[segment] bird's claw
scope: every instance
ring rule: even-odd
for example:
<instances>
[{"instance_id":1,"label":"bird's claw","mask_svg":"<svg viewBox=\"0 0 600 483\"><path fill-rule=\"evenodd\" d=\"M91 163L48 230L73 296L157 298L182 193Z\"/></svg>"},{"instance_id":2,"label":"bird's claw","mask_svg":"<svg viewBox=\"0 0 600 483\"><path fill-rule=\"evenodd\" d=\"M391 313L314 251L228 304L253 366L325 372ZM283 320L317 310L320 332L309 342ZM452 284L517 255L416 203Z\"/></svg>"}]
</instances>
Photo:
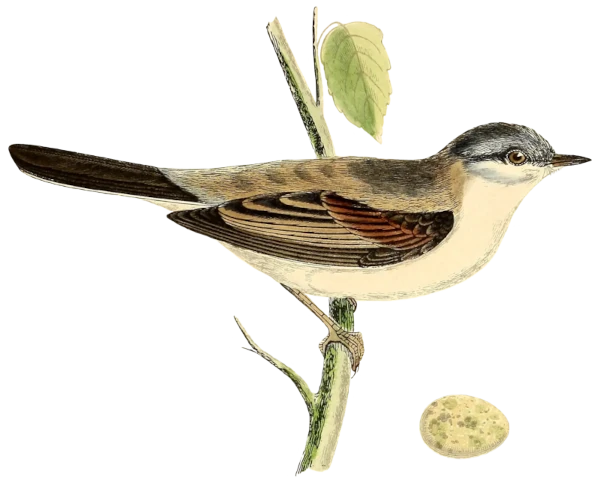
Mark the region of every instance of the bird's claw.
<instances>
[{"instance_id":1,"label":"bird's claw","mask_svg":"<svg viewBox=\"0 0 600 483\"><path fill-rule=\"evenodd\" d=\"M350 354L352 370L355 372L357 371L364 354L364 345L362 335L360 332L349 332L341 329L335 332L330 331L327 337L319 344L319 348L324 356L328 344L334 342L339 342L347 348Z\"/></svg>"}]
</instances>

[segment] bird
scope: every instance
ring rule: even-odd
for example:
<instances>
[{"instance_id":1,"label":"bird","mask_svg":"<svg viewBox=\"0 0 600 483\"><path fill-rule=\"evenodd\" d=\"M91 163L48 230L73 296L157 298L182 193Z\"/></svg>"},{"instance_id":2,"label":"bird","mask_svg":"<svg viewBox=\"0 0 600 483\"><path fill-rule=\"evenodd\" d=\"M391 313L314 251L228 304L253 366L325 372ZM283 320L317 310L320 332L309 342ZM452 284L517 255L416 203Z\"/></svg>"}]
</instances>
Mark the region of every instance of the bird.
<instances>
[{"instance_id":1,"label":"bird","mask_svg":"<svg viewBox=\"0 0 600 483\"><path fill-rule=\"evenodd\" d=\"M351 297L357 300L394 300L426 295L458 284L479 271L494 255L520 202L541 180L564 167L582 164L591 160L581 156L557 154L544 138L528 127L500 122L478 126L460 135L437 153L427 158L415 160L382 159L367 157L341 157L278 161L238 166L198 169L160 168L38 146L15 144L8 149L19 170L34 178L64 186L143 199L169 209L168 219L190 230L219 241L240 258L285 286L305 294L329 297ZM208 257L211 249L207 244L201 248Z\"/></svg>"}]
</instances>

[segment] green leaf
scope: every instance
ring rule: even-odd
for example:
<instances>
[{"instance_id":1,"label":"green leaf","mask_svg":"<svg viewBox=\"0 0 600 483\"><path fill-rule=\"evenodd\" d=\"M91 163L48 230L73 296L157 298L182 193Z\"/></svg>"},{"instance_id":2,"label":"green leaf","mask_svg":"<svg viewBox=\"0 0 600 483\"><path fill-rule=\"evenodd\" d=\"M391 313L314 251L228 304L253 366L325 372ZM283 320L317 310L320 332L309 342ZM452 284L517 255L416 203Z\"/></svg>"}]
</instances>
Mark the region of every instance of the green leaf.
<instances>
[{"instance_id":1,"label":"green leaf","mask_svg":"<svg viewBox=\"0 0 600 483\"><path fill-rule=\"evenodd\" d=\"M392 67L382 42L383 34L377 27L364 22L354 22L344 25L340 24L328 33L323 42L321 50L321 59L323 63L329 91L338 110L344 114L349 121L365 130L381 143L383 120L390 100L391 88L388 70Z\"/></svg>"}]
</instances>

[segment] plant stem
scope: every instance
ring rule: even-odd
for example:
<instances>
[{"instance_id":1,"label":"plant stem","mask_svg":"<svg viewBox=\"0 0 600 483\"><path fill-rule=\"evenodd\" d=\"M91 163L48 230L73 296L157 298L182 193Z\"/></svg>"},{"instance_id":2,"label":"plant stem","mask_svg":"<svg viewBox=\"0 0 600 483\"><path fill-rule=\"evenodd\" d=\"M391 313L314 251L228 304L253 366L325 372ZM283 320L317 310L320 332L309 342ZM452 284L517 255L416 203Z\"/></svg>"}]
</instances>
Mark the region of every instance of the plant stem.
<instances>
[{"instance_id":1,"label":"plant stem","mask_svg":"<svg viewBox=\"0 0 600 483\"><path fill-rule=\"evenodd\" d=\"M333 459L345 411L350 383L351 355L343 344L336 342L326 345L321 383L310 414L309 432L303 456L296 473L300 473L309 468L319 471L328 470ZM279 22L277 18L267 26L267 30L287 82L316 155L319 158L335 156L333 144L324 118L320 64L318 57L317 32L318 12L316 6L313 12L313 57L316 87L316 101L315 101L288 45ZM333 299L329 301L330 315L345 331L352 331L354 326L354 312L356 305L352 299Z\"/></svg>"},{"instance_id":2,"label":"plant stem","mask_svg":"<svg viewBox=\"0 0 600 483\"><path fill-rule=\"evenodd\" d=\"M322 87L320 63L318 55L318 10L316 6L313 11L313 51L313 60L315 80L316 87L315 88L315 104L320 110L323 117L322 94ZM331 152L330 156L333 156L333 146L331 146ZM326 124L324 128L327 128Z\"/></svg>"},{"instance_id":3,"label":"plant stem","mask_svg":"<svg viewBox=\"0 0 600 483\"><path fill-rule=\"evenodd\" d=\"M321 383L315 399L311 416L308 435L303 456L297 470L297 475L309 468L318 471L323 471L328 469L332 463L344 416L349 392L351 368L350 363L350 354L347 348L340 343L335 342L328 345L325 352ZM354 307L350 300L345 298L332 298L329 302L330 314L345 330L352 331L354 327Z\"/></svg>"},{"instance_id":4,"label":"plant stem","mask_svg":"<svg viewBox=\"0 0 600 483\"><path fill-rule=\"evenodd\" d=\"M317 157L335 157L333 144L323 115L322 102L318 107L314 100L305 79L297 65L296 61L283 33L280 23L277 19L267 25L267 30L287 82L314 150ZM315 73L319 70L316 49L313 42L313 52L315 60ZM317 18L315 9L313 24L313 32L316 28ZM320 74L317 78L317 83L320 84ZM317 94L320 102L320 95Z\"/></svg>"}]
</instances>

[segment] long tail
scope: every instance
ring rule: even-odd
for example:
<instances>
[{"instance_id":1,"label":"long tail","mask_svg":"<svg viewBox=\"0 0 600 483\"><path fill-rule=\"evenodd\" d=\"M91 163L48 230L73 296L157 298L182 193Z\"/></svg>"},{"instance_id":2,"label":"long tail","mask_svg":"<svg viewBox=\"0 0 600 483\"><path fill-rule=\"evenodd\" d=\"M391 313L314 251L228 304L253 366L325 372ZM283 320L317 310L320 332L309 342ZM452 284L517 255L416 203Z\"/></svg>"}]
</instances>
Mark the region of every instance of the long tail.
<instances>
[{"instance_id":1,"label":"long tail","mask_svg":"<svg viewBox=\"0 0 600 483\"><path fill-rule=\"evenodd\" d=\"M20 170L33 177L49 182L83 189L138 197L150 200L160 200L193 203L199 202L197 197L174 183L157 167L118 161L100 157L44 147L18 144L9 147L9 152Z\"/></svg>"}]
</instances>

